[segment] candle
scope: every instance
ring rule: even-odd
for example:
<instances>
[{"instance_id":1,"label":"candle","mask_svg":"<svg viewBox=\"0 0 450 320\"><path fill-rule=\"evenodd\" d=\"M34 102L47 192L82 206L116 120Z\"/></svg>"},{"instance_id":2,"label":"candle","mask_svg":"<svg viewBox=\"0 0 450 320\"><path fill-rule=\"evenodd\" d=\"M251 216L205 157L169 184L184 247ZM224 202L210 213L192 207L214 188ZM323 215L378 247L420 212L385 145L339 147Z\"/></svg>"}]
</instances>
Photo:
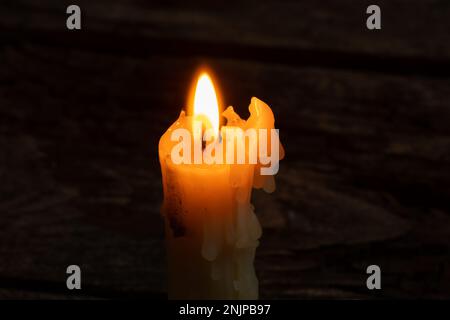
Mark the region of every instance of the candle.
<instances>
[{"instance_id":1,"label":"candle","mask_svg":"<svg viewBox=\"0 0 450 320\"><path fill-rule=\"evenodd\" d=\"M250 116L246 121L241 119L230 106L220 115L221 104L209 75L204 71L199 76L190 99L188 114L182 110L179 117L162 136L159 143L159 157L162 174L164 197L162 211L165 223L168 269L168 295L170 299L258 299L258 282L253 264L256 250L262 231L250 200L252 188L262 188L268 192L273 192L275 188L274 175L278 169L278 160L285 155L278 138L278 131L274 129L274 117L270 108L263 101L253 97L249 106ZM226 124L220 127L220 116L226 119Z\"/></svg>"}]
</instances>

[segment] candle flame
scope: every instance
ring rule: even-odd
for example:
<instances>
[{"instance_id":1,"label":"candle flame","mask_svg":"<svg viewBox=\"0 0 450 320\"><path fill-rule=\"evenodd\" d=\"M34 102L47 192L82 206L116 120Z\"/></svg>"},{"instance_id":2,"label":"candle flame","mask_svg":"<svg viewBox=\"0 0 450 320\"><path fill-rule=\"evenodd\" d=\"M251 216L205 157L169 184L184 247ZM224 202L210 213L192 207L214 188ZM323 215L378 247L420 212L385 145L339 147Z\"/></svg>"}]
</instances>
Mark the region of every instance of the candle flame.
<instances>
[{"instance_id":1,"label":"candle flame","mask_svg":"<svg viewBox=\"0 0 450 320\"><path fill-rule=\"evenodd\" d=\"M207 117L210 122L216 138L219 134L219 104L215 89L212 81L210 76L205 72L200 74L197 82L195 91L193 107L193 112L194 116L203 115Z\"/></svg>"}]
</instances>

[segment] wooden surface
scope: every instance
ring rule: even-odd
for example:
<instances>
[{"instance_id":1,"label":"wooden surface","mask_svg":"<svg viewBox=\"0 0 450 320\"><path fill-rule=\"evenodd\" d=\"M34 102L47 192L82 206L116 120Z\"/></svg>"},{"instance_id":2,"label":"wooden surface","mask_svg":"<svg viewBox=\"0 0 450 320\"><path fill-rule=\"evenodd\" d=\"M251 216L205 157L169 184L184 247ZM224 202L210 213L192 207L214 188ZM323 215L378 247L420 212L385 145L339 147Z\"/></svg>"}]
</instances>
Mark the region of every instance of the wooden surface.
<instances>
[{"instance_id":1,"label":"wooden surface","mask_svg":"<svg viewBox=\"0 0 450 320\"><path fill-rule=\"evenodd\" d=\"M225 101L245 117L251 96L257 96L272 106L286 151L277 179L277 191L270 195L255 191L253 201L265 232L255 260L262 298L450 298L450 3L446 1L378 1L382 8L383 30L369 33L365 27L365 1L294 1L283 4L273 1L246 1L221 7L205 1L194 4L139 1L79 1L83 14L82 31L70 32L65 29L65 1L20 1L3 1L0 5L0 246L0 298L165 298L163 229L159 211L162 195L157 149L158 138L175 119L184 103L193 72L200 63L208 63L218 76ZM66 266L77 263L82 269L83 288L79 293L65 290ZM382 269L382 291L374 292L366 290L366 266L377 263Z\"/></svg>"}]
</instances>

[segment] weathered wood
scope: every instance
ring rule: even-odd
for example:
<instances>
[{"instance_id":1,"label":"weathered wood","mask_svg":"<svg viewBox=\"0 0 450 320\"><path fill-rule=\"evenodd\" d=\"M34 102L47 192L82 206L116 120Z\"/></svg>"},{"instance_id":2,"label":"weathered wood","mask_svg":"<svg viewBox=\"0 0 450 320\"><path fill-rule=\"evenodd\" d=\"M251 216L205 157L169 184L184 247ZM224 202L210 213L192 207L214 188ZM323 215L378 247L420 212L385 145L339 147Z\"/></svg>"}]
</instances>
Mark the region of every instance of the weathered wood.
<instances>
[{"instance_id":1,"label":"weathered wood","mask_svg":"<svg viewBox=\"0 0 450 320\"><path fill-rule=\"evenodd\" d=\"M365 23L367 18L366 9L370 2L350 0L340 1L291 1L287 2L247 0L234 3L217 4L210 1L128 1L124 0L104 1L93 1L82 0L77 2L83 13L83 33L97 33L105 37L112 35L124 37L142 36L142 44L163 39L177 39L176 45L181 55L190 42L202 42L229 46L242 45L265 48L285 48L339 53L366 54L376 57L398 56L403 58L420 57L448 61L450 57L450 35L448 31L448 18L450 14L450 5L447 1L433 0L380 0L376 2L382 9L382 30L374 32L367 30ZM38 3L31 0L11 0L0 3L0 29L7 33L13 34L19 31L33 31L35 36L47 32L58 32L61 36L53 38L54 42L65 41L64 36L68 36L65 26L65 8L73 2L67 1L45 0ZM333 54L323 58L324 63L333 58Z\"/></svg>"},{"instance_id":2,"label":"weathered wood","mask_svg":"<svg viewBox=\"0 0 450 320\"><path fill-rule=\"evenodd\" d=\"M175 119L184 104L193 71L200 63L208 63L216 71L226 103L232 105L245 118L250 97L255 95L272 105L287 153L277 177L278 190L270 196L256 190L253 201L265 231L255 260L263 298L450 298L450 187L450 108L450 38L448 23L450 4L444 1L377 1L382 8L383 30L371 33L365 29L365 1L314 2L241 1L238 7L228 3L223 7L204 0L199 2L78 1L83 10L83 31L69 33L65 28L65 9L71 2L17 0L0 2L0 241L0 298L165 298L163 229L159 211L162 195L157 150L158 138ZM382 266L384 288L380 294L365 290L365 268L372 263ZM83 271L83 291L78 293L65 291L66 266L79 263Z\"/></svg>"},{"instance_id":3,"label":"weathered wood","mask_svg":"<svg viewBox=\"0 0 450 320\"><path fill-rule=\"evenodd\" d=\"M379 263L385 273L382 297L449 297L449 258L449 157L450 131L448 126L450 89L448 80L302 67L292 67L222 59L208 59L217 74L227 103L233 105L244 117L251 96L255 95L268 102L273 108L287 153L278 176L278 190L272 196L255 191L254 202L265 230L256 260L261 286L261 296L265 298L367 298L379 296L365 290L365 266ZM165 272L162 222L158 214L162 196L156 145L159 137L177 116L183 104L192 73L199 59L155 56L148 58L77 49L23 44L4 46L1 51L0 91L0 282L3 297L32 296L40 286L42 297L64 296L65 268L70 264L80 264L88 297L163 297Z\"/></svg>"}]
</instances>

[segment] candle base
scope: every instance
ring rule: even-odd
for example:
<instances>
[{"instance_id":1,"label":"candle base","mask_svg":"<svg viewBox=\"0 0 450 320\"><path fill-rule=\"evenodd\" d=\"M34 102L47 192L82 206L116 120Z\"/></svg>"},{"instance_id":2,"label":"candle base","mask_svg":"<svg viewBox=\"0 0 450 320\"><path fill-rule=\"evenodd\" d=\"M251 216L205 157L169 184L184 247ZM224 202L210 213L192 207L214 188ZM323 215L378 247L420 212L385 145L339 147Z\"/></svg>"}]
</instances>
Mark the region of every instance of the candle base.
<instances>
[{"instance_id":1,"label":"candle base","mask_svg":"<svg viewBox=\"0 0 450 320\"><path fill-rule=\"evenodd\" d=\"M254 257L256 248L252 248L240 249L229 247L224 248L220 255L213 261L206 260L200 253L199 243L195 244L182 238L178 239L167 239L168 251L168 295L169 299L196 300L211 299L209 300L250 299L258 299L258 281L253 266ZM200 254L192 254L196 252Z\"/></svg>"}]
</instances>

